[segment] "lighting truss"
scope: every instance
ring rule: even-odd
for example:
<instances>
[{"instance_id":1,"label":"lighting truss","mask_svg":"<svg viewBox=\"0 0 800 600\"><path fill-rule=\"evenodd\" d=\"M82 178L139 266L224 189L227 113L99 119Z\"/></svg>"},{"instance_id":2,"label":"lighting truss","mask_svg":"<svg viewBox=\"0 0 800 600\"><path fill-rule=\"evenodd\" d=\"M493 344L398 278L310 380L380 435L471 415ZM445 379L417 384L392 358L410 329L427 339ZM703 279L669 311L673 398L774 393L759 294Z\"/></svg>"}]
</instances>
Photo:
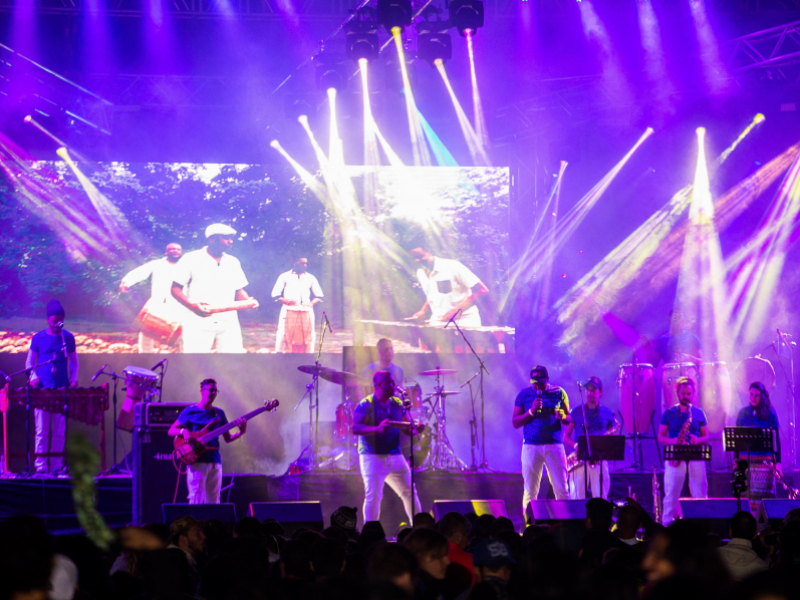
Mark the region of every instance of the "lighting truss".
<instances>
[{"instance_id":1,"label":"lighting truss","mask_svg":"<svg viewBox=\"0 0 800 600\"><path fill-rule=\"evenodd\" d=\"M781 79L788 79L792 78L785 71L785 67L800 63L800 21L795 21L787 24L756 32L730 40L723 45L728 66L732 73L745 73L763 69L772 69Z\"/></svg>"}]
</instances>

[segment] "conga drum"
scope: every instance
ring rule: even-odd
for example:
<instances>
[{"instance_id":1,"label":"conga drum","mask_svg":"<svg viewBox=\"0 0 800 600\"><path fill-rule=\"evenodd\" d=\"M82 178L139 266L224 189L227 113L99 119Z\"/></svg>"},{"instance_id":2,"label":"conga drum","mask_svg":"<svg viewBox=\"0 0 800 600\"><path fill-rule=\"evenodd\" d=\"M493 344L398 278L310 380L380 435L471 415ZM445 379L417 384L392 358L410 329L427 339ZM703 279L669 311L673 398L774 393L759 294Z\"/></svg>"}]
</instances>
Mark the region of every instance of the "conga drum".
<instances>
[{"instance_id":1,"label":"conga drum","mask_svg":"<svg viewBox=\"0 0 800 600\"><path fill-rule=\"evenodd\" d=\"M701 366L699 396L698 400L699 406L705 413L708 421L709 432L721 432L725 426L727 417L730 411L732 395L730 374L726 362L703 362Z\"/></svg>"},{"instance_id":2,"label":"conga drum","mask_svg":"<svg viewBox=\"0 0 800 600\"><path fill-rule=\"evenodd\" d=\"M634 400L636 417L635 422L635 429L637 433L648 432L651 427L651 421L655 405L655 386L654 369L651 364L644 363L638 364L629 363L620 365L618 373L617 383L620 393L620 407L626 431L634 432ZM634 382L635 384L635 400L634 397Z\"/></svg>"},{"instance_id":3,"label":"conga drum","mask_svg":"<svg viewBox=\"0 0 800 600\"><path fill-rule=\"evenodd\" d=\"M694 381L696 392L700 392L697 367L694 363L688 362L680 363L668 363L664 364L662 375L662 412L678 403L678 399L676 387L677 381L682 377L688 377Z\"/></svg>"},{"instance_id":4,"label":"conga drum","mask_svg":"<svg viewBox=\"0 0 800 600\"><path fill-rule=\"evenodd\" d=\"M146 336L164 344L171 345L175 343L180 336L182 328L181 324L170 320L163 314L158 314L163 312L162 305L148 300L137 316L135 322Z\"/></svg>"},{"instance_id":5,"label":"conga drum","mask_svg":"<svg viewBox=\"0 0 800 600\"><path fill-rule=\"evenodd\" d=\"M309 353L313 351L312 347L311 349L313 328L311 316L312 307L308 306L294 305L296 306L286 306L286 311L284 332L284 336L286 351L290 353Z\"/></svg>"}]
</instances>

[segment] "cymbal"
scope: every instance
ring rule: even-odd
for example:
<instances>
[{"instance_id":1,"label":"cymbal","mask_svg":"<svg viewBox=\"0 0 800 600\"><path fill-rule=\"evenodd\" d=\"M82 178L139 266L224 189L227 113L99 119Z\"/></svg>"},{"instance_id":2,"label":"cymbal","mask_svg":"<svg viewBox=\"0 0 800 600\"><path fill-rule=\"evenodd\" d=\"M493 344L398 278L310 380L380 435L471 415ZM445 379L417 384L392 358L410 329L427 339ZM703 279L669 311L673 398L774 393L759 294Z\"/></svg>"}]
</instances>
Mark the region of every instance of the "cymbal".
<instances>
[{"instance_id":1,"label":"cymbal","mask_svg":"<svg viewBox=\"0 0 800 600\"><path fill-rule=\"evenodd\" d=\"M315 365L302 365L298 367L297 366L297 370L304 373L309 374L313 374L316 370L318 367ZM325 368L320 365L319 368L320 370L325 369Z\"/></svg>"},{"instance_id":2,"label":"cymbal","mask_svg":"<svg viewBox=\"0 0 800 600\"><path fill-rule=\"evenodd\" d=\"M328 368L323 368L320 372L320 377L332 383L340 385L363 385L364 381L362 378L355 374L348 372L340 371Z\"/></svg>"},{"instance_id":3,"label":"cymbal","mask_svg":"<svg viewBox=\"0 0 800 600\"><path fill-rule=\"evenodd\" d=\"M437 366L436 369L424 371L417 374L421 376L437 376L457 373L459 371L452 369L444 369Z\"/></svg>"},{"instance_id":4,"label":"cymbal","mask_svg":"<svg viewBox=\"0 0 800 600\"><path fill-rule=\"evenodd\" d=\"M451 395L459 394L462 392L459 390L453 391L441 390L440 394L445 397ZM426 398L434 397L438 394L434 392L426 395Z\"/></svg>"}]
</instances>

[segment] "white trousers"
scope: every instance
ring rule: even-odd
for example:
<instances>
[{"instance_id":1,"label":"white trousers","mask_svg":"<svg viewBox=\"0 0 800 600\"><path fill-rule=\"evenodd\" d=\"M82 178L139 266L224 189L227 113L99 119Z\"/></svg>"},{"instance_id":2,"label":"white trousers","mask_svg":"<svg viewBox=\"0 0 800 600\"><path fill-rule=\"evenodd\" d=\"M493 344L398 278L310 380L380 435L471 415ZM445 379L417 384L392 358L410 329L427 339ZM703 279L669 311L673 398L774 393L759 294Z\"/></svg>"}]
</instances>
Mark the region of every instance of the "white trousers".
<instances>
[{"instance_id":1,"label":"white trousers","mask_svg":"<svg viewBox=\"0 0 800 600\"><path fill-rule=\"evenodd\" d=\"M244 353L243 339L238 319L234 322L222 323L215 325L211 323L198 327L196 321L187 321L183 323L182 338L183 353L210 353L216 343L216 353Z\"/></svg>"},{"instance_id":2,"label":"white trousers","mask_svg":"<svg viewBox=\"0 0 800 600\"><path fill-rule=\"evenodd\" d=\"M53 413L39 409L35 409L35 428L34 453L63 452L65 443L65 419L62 413ZM37 457L35 461L35 470L44 471L48 470L48 457ZM49 457L50 470L54 471L61 468L63 464L63 457Z\"/></svg>"},{"instance_id":3,"label":"white trousers","mask_svg":"<svg viewBox=\"0 0 800 600\"><path fill-rule=\"evenodd\" d=\"M187 476L188 498L189 504L219 504L222 479L222 468L220 463L195 463L191 465L187 465Z\"/></svg>"},{"instance_id":4,"label":"white trousers","mask_svg":"<svg viewBox=\"0 0 800 600\"><path fill-rule=\"evenodd\" d=\"M288 309L286 305L282 305L279 317L276 335L276 342L275 349L276 353L284 353L288 351L285 338L285 330L286 316ZM310 311L311 323L311 342L310 340L311 353L316 352L316 339L315 318L315 314L312 307Z\"/></svg>"},{"instance_id":5,"label":"white trousers","mask_svg":"<svg viewBox=\"0 0 800 600\"><path fill-rule=\"evenodd\" d=\"M580 466L575 469L568 475L569 485L569 494L571 499L585 499L585 486L584 467ZM585 469L588 474L589 484L588 488L591 490L593 497L598 497L598 492L601 486L601 465L590 466L590 465ZM608 462L603 460L602 465L602 498L608 499L611 483Z\"/></svg>"},{"instance_id":6,"label":"white trousers","mask_svg":"<svg viewBox=\"0 0 800 600\"><path fill-rule=\"evenodd\" d=\"M708 486L705 461L680 462L676 468L668 462L665 463L664 472L664 490L662 523L666 526L680 516L679 499L688 471L690 493L693 498L708 498Z\"/></svg>"},{"instance_id":7,"label":"white trousers","mask_svg":"<svg viewBox=\"0 0 800 600\"><path fill-rule=\"evenodd\" d=\"M526 514L527 507L532 499L537 499L542 476L543 466L547 466L548 477L555 494L556 499L568 499L566 471L566 456L563 444L551 444L541 445L523 444L522 453L522 472L524 488L523 499L523 514Z\"/></svg>"},{"instance_id":8,"label":"white trousers","mask_svg":"<svg viewBox=\"0 0 800 600\"><path fill-rule=\"evenodd\" d=\"M411 500L411 471L403 455L387 455L363 454L359 457L360 468L365 490L365 497L363 509L364 522L379 520L385 482L402 500L409 524L412 522L414 514L421 512L421 506L417 494L415 494L413 506Z\"/></svg>"}]
</instances>

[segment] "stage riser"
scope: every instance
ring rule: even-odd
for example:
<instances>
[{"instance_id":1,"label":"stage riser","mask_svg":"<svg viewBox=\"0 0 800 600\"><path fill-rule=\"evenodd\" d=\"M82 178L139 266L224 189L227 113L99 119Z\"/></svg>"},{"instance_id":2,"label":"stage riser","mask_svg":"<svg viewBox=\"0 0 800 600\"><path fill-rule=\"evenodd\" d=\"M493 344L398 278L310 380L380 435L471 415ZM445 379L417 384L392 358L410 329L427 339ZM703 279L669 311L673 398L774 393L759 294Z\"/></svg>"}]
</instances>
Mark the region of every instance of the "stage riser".
<instances>
[{"instance_id":1,"label":"stage riser","mask_svg":"<svg viewBox=\"0 0 800 600\"><path fill-rule=\"evenodd\" d=\"M267 478L262 475L226 474L223 479L223 489L228 487L233 476L234 486L222 493L222 501L234 503L238 517L247 515L249 502L302 501L320 501L325 525L330 525L330 514L340 506L358 507L358 526L362 526L363 484L358 473L317 473ZM500 499L505 501L509 516L519 530L523 525L521 475L512 473L470 473L424 472L416 476L418 492L424 511L431 510L434 500ZM0 479L0 520L19 514L34 514L45 518L48 528L54 532L76 531L78 527L74 512L69 481L65 479L38 479L22 480ZM111 527L122 526L131 523L131 479L126 477L108 477L97 479L99 509ZM623 499L633 494L645 509L652 511L652 475L643 473L613 473L610 495L611 499ZM386 486L382 506L381 521L388 534L392 535L406 518L399 498ZM731 497L730 476L725 473L712 473L709 477L709 496L714 497ZM540 499L553 498L546 477L539 494ZM663 478L659 475L659 483L663 490Z\"/></svg>"}]
</instances>

